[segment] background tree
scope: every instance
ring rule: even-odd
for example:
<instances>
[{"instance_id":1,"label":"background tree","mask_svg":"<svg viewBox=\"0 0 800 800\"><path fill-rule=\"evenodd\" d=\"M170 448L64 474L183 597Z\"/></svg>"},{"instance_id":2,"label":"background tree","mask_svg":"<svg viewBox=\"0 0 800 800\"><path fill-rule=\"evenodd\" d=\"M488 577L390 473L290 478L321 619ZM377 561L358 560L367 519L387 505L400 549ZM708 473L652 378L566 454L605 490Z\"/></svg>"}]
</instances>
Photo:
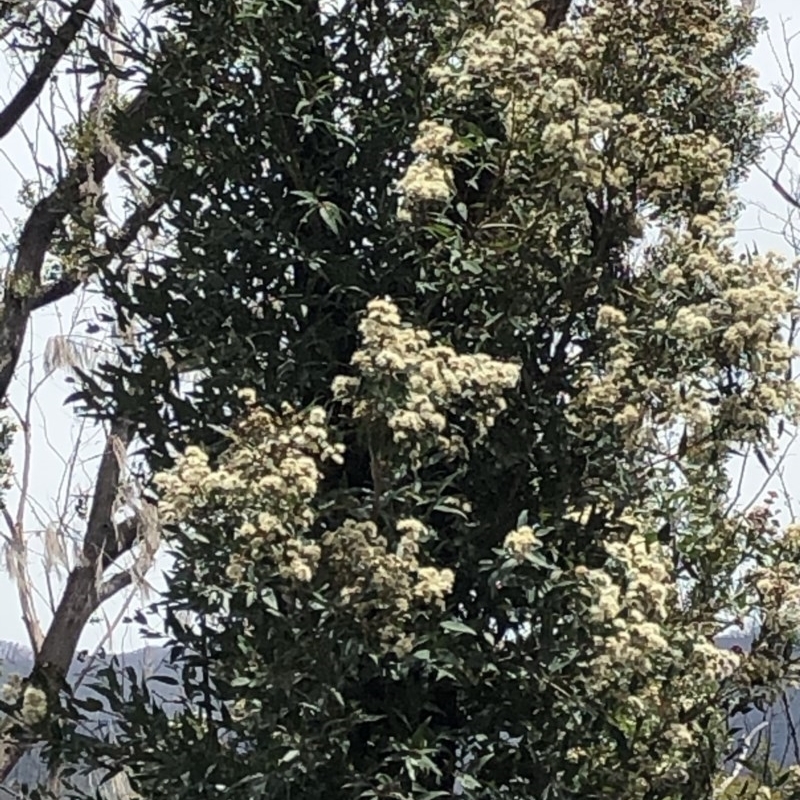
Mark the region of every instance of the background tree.
<instances>
[{"instance_id":1,"label":"background tree","mask_svg":"<svg viewBox=\"0 0 800 800\"><path fill-rule=\"evenodd\" d=\"M109 126L121 103L129 117L143 112L144 95L127 96L124 79L134 76L125 57L126 42L135 38L126 18L114 3L83 0L67 3L46 1L41 3L2 2L0 30L5 64L13 81L0 109L0 143L9 175L16 171L21 183L22 219L11 220L12 209L4 209L9 228L3 239L9 258L3 270L3 289L0 307L0 396L5 408L2 431L3 471L16 489L2 511L5 564L17 585L21 612L37 664L24 684L53 698L62 687L84 628L103 602L132 584L153 547L153 524L145 524L148 510L135 499L126 454L133 428L120 417L107 421L99 431L105 441L92 485L84 487L83 518L75 518L75 499L58 493L75 489L77 455L64 453L65 468L54 471L52 495L60 504L54 517L36 519L35 503L45 498L31 496L32 430L37 423L36 403L46 390L55 391L55 382L43 378L57 367L88 369L92 354L109 334L118 335L99 315L62 330L40 351L31 336L31 318L63 300L79 296L97 313L96 285L92 296L92 279L99 268L129 269L146 246L145 226L156 217L161 200L143 190L124 154L109 137ZM5 699L0 726L3 738L0 783L8 777L27 744L37 742L41 730L32 735L23 717L25 690ZM38 603L31 570L36 568L42 542L49 597ZM11 465L7 457L14 434L21 439L22 463ZM28 146L32 171L26 172L19 155ZM9 400L15 377L23 402Z\"/></svg>"},{"instance_id":2,"label":"background tree","mask_svg":"<svg viewBox=\"0 0 800 800\"><path fill-rule=\"evenodd\" d=\"M31 323L28 352L21 360L8 408L18 430L15 465L2 512L1 536L7 573L15 583L19 600L19 612L34 657L40 652L46 635L53 636L64 613L63 581L82 567L86 526L96 484L111 477L98 470L115 471L116 496L108 498L113 518L125 521L122 531L136 519L141 541L130 554L105 576L109 587L97 591L104 599L128 584L134 587L110 615L100 606L92 609L95 637L78 656L79 669L67 673L70 690L77 689L83 676L90 673L105 650L118 641L122 620L135 598L148 588L146 576L158 542L158 525L150 506L142 506L135 466L116 442L104 452L105 430L84 420L70 420L69 409L54 413L51 393L63 392L58 375L77 367L89 371L101 338L82 335L87 310L78 308L61 333L48 339L43 354L35 351L41 326ZM3 709L15 711L1 719L6 747L11 743L25 744L10 755L3 796L14 797L23 783L32 785L45 780L53 796L59 796L58 768L51 769L49 777L40 759L41 733L19 730L19 721L30 723L33 718L24 698L27 669L17 672L18 667L8 662L0 664ZM36 472L49 463L49 481L42 481ZM6 603L6 614L14 615L13 603ZM64 437L65 423L73 429ZM74 665L72 651L66 666ZM72 448L65 452L64 439ZM26 757L17 767L17 758Z\"/></svg>"}]
</instances>

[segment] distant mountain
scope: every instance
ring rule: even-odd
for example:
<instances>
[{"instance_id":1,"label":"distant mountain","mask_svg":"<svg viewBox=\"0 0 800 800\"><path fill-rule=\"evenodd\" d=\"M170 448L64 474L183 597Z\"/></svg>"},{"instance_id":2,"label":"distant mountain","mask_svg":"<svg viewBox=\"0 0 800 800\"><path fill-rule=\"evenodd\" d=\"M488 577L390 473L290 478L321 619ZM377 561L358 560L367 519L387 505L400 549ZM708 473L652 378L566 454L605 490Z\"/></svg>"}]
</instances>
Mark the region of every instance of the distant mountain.
<instances>
[{"instance_id":1,"label":"distant mountain","mask_svg":"<svg viewBox=\"0 0 800 800\"><path fill-rule=\"evenodd\" d=\"M761 724L767 722L754 738L753 745L761 742L768 743L773 760L785 765L800 763L800 689L788 689L779 700L764 712L754 709L733 719L733 727L738 730L736 737L740 741ZM167 647L147 647L115 656L121 669L133 668L138 678L175 674L175 668L169 663ZM16 673L27 676L33 665L33 655L29 649L14 643L0 640L0 682L4 675ZM85 780L84 786L103 800L127 800L136 796L122 775L98 789L103 774L97 773ZM32 751L20 761L11 776L11 784L34 786L46 776L41 759ZM92 679L92 673L107 666L111 657L103 656L90 665L77 658L70 672L70 677L73 681L86 673L77 690L78 697L87 697ZM166 711L175 710L180 706L180 687L159 683L152 690L161 700ZM752 635L739 632L718 637L717 644L724 649L740 648L749 652ZM98 730L113 732L112 718L108 712L100 711L89 715ZM0 788L0 800L10 800L17 797L17 793ZM127 686L126 676L120 674L120 683Z\"/></svg>"},{"instance_id":2,"label":"distant mountain","mask_svg":"<svg viewBox=\"0 0 800 800\"><path fill-rule=\"evenodd\" d=\"M121 671L132 667L138 678L169 674L175 670L168 663L168 649L161 647L151 647L115 655ZM11 773L7 784L13 789L0 788L0 800L9 800L19 797L13 786L36 786L46 778L46 769L39 754L35 750L26 754ZM33 653L27 648L16 643L0 640L0 684L6 676L13 674L28 675L33 666ZM89 690L97 671L107 667L112 656L103 656L88 661L79 657L74 662L69 675L73 685L80 680L76 694L80 699L89 696L98 697ZM76 784L95 793L104 800L124 800L134 796L123 775L99 787L103 774L98 772L83 781L76 779ZM177 707L181 688L158 683L158 696L167 710ZM89 729L108 732L113 731L112 717L106 710L86 715L91 719ZM129 685L125 674L120 674L120 682L124 687Z\"/></svg>"}]
</instances>

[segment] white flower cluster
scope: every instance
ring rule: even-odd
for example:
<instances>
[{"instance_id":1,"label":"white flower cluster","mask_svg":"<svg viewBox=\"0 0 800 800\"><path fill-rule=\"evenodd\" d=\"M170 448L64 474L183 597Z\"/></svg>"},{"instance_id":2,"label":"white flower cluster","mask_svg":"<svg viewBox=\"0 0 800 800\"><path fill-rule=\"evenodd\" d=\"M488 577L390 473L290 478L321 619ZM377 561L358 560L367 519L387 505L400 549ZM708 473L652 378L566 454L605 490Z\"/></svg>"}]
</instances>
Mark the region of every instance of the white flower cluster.
<instances>
[{"instance_id":1,"label":"white flower cluster","mask_svg":"<svg viewBox=\"0 0 800 800\"><path fill-rule=\"evenodd\" d=\"M325 411L317 406L300 413L286 406L280 415L254 405L255 396L246 390L241 396L251 408L234 433L232 443L215 469L211 467L208 457L199 447L188 447L171 471L155 476L161 492L159 513L166 522L184 521L201 526L220 514L228 521L236 520L235 534L243 543L246 552L233 553L227 569L228 577L235 581L242 581L252 560L269 553L281 574L303 582L311 580L321 555L318 545L303 538L302 532L310 527L316 517L311 502L316 495L322 475L321 466L326 461L342 462L344 446L330 443Z\"/></svg>"},{"instance_id":2,"label":"white flower cluster","mask_svg":"<svg viewBox=\"0 0 800 800\"><path fill-rule=\"evenodd\" d=\"M670 564L659 544L650 544L641 532L635 532L624 541L608 543L606 547L609 558L604 568L575 567L574 572L588 601L587 620L593 635L593 646L583 659L588 691L619 710L620 716L640 730L643 742L663 741L660 751L643 750L642 759L654 758L650 768L654 773L668 770L681 753L695 744L702 731L692 720L694 708L708 709L719 690L720 680L735 673L741 665L741 655L717 647L713 641L713 630L702 624L686 625L680 613L677 591ZM663 677L667 671L671 676L667 683Z\"/></svg>"},{"instance_id":3,"label":"white flower cluster","mask_svg":"<svg viewBox=\"0 0 800 800\"><path fill-rule=\"evenodd\" d=\"M783 561L772 565L759 567L751 571L747 576L748 583L755 590L764 619L764 623L771 631L792 638L800 626L800 566L794 561Z\"/></svg>"},{"instance_id":4,"label":"white flower cluster","mask_svg":"<svg viewBox=\"0 0 800 800\"><path fill-rule=\"evenodd\" d=\"M33 726L39 724L47 716L47 699L45 694L41 689L30 686L24 690L21 712L21 716L26 725Z\"/></svg>"},{"instance_id":5,"label":"white flower cluster","mask_svg":"<svg viewBox=\"0 0 800 800\"><path fill-rule=\"evenodd\" d=\"M354 417L375 421L383 420L390 430L395 443L406 446L416 460L427 448L438 447L455 454L463 444L459 435L448 432L447 412L458 402L468 402L463 414L477 424L481 436L494 424L496 416L507 407L502 394L516 385L519 379L519 366L493 359L486 354L460 355L448 346L432 344L429 332L403 325L397 308L389 299L374 299L368 304L366 316L360 326L362 345L351 360L359 375L354 378L339 377L333 382L334 397L352 403Z\"/></svg>"},{"instance_id":6,"label":"white flower cluster","mask_svg":"<svg viewBox=\"0 0 800 800\"><path fill-rule=\"evenodd\" d=\"M233 431L231 445L214 469L202 449L189 446L171 471L155 476L161 492L160 513L164 520L231 536L226 576L236 586L256 584L264 569L271 570L297 588L312 581L324 566L325 579L356 618L375 631L387 648L404 649L411 643L406 630L412 609L441 606L455 581L453 571L420 562L420 544L429 534L422 522L412 518L401 519L396 526L396 544L393 548L373 523L349 521L315 541L308 534L317 517L313 501L318 492L324 461L343 462L343 445L331 444L324 410L316 406L302 413L284 405L281 415L257 406L254 392L246 390L240 394L249 410ZM392 308L383 310L399 324Z\"/></svg>"},{"instance_id":7,"label":"white flower cluster","mask_svg":"<svg viewBox=\"0 0 800 800\"><path fill-rule=\"evenodd\" d=\"M445 599L452 589L455 578L453 570L419 565L420 543L430 534L418 519L406 518L397 522L398 544L391 550L387 538L380 535L375 523L349 521L323 538L327 561L335 573L341 602L352 611L357 619L377 632L386 648L401 652L407 651L413 642L407 627L413 610L421 605L443 607Z\"/></svg>"},{"instance_id":8,"label":"white flower cluster","mask_svg":"<svg viewBox=\"0 0 800 800\"><path fill-rule=\"evenodd\" d=\"M401 220L409 220L413 218L413 210L420 208L424 208L428 203L443 204L450 200L454 193L454 181L452 167L432 157L426 156L419 156L410 164L402 178L398 182L396 187L401 199L398 210L398 215Z\"/></svg>"},{"instance_id":9,"label":"white flower cluster","mask_svg":"<svg viewBox=\"0 0 800 800\"><path fill-rule=\"evenodd\" d=\"M597 328L601 330L606 329L619 329L624 327L627 321L625 313L621 310L613 306L607 305L603 305L598 309L597 320Z\"/></svg>"},{"instance_id":10,"label":"white flower cluster","mask_svg":"<svg viewBox=\"0 0 800 800\"><path fill-rule=\"evenodd\" d=\"M37 725L43 721L47 715L47 697L43 691L33 686L25 686L22 677L16 673L8 676L7 681L0 690L0 699L10 705L18 705L21 696L22 702L18 712L21 719L24 724L32 727ZM3 734L16 722L10 717L0 718L0 744L3 740ZM0 747L0 757L2 754L2 747Z\"/></svg>"},{"instance_id":11,"label":"white flower cluster","mask_svg":"<svg viewBox=\"0 0 800 800\"><path fill-rule=\"evenodd\" d=\"M443 123L430 120L423 120L419 126L417 137L412 145L412 151L422 156L439 157L457 154L463 150L451 126Z\"/></svg>"},{"instance_id":12,"label":"white flower cluster","mask_svg":"<svg viewBox=\"0 0 800 800\"><path fill-rule=\"evenodd\" d=\"M590 601L588 617L598 627L595 637L596 655L592 662L598 680L613 684L621 670L638 672L645 676L653 672L659 656L668 657L675 644L674 636L668 623L670 616L676 609L677 594L669 563L658 544L649 544L641 533L633 533L625 542L608 542L605 549L611 558L606 568L590 569L579 565L574 571L582 584L584 593ZM708 650L698 645L710 664L709 668L717 674L725 655L715 648Z\"/></svg>"},{"instance_id":13,"label":"white flower cluster","mask_svg":"<svg viewBox=\"0 0 800 800\"><path fill-rule=\"evenodd\" d=\"M642 329L630 324L622 310L606 305L598 310L597 327L605 331L609 341L603 364L587 362L578 383L581 389L567 411L575 425L592 431L600 420L613 420L619 427L620 436L631 449L653 448L660 457L673 456L680 440L673 432L687 430L683 454L695 459L710 456L719 430L730 442L770 442L770 425L780 416L792 421L800 418L800 383L786 378L792 352L781 331L797 309L797 298L791 284L791 270L776 256L737 257L731 249L730 229L720 211L689 219L688 228L665 228L662 240L651 250L653 283L643 284L638 302L658 311L651 325ZM719 389L732 367L737 372L737 391ZM685 371L676 381L676 368Z\"/></svg>"},{"instance_id":14,"label":"white flower cluster","mask_svg":"<svg viewBox=\"0 0 800 800\"><path fill-rule=\"evenodd\" d=\"M503 546L513 557L519 561L524 560L525 556L537 549L541 546L541 542L531 526L521 526L506 535Z\"/></svg>"}]
</instances>

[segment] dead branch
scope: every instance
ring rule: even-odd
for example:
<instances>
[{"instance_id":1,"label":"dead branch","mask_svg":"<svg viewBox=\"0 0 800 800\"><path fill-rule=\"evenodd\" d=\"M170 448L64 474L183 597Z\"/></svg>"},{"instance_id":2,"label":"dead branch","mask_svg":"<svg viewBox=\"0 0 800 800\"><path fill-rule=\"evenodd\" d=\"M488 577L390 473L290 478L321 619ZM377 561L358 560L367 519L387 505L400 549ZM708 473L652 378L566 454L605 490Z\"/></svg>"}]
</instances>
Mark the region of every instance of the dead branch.
<instances>
[{"instance_id":1,"label":"dead branch","mask_svg":"<svg viewBox=\"0 0 800 800\"><path fill-rule=\"evenodd\" d=\"M774 94L779 104L782 128L780 145L771 148L771 154L777 158L777 165L768 170L763 164L756 164L757 170L770 181L771 186L790 208L800 209L800 200L794 190L794 171L790 165L790 158L797 159L800 154L797 149L797 140L800 133L800 111L798 105L799 95L792 45L799 33L789 34L785 22L781 20L781 32L783 51L780 55L773 40L768 37L771 53L780 75L780 84L774 88ZM789 173L789 184L783 175Z\"/></svg>"}]
</instances>

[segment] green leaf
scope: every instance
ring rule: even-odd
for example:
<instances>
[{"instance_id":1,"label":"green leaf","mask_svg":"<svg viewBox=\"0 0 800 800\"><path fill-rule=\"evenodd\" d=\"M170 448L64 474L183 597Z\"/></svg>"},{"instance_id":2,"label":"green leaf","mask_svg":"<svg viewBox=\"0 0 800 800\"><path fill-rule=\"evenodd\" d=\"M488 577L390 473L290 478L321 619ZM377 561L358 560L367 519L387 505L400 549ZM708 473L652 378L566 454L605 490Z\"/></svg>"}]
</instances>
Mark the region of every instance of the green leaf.
<instances>
[{"instance_id":1,"label":"green leaf","mask_svg":"<svg viewBox=\"0 0 800 800\"><path fill-rule=\"evenodd\" d=\"M300 751L296 749L290 749L279 759L278 764L286 764L296 760L300 755Z\"/></svg>"},{"instance_id":2,"label":"green leaf","mask_svg":"<svg viewBox=\"0 0 800 800\"><path fill-rule=\"evenodd\" d=\"M463 788L467 790L473 790L480 789L482 785L480 781L468 774L461 774L458 778Z\"/></svg>"},{"instance_id":3,"label":"green leaf","mask_svg":"<svg viewBox=\"0 0 800 800\"><path fill-rule=\"evenodd\" d=\"M101 700L89 697L91 698L73 698L72 703L76 706L91 713L95 713L103 710L104 706Z\"/></svg>"},{"instance_id":4,"label":"green leaf","mask_svg":"<svg viewBox=\"0 0 800 800\"><path fill-rule=\"evenodd\" d=\"M467 634L475 636L477 634L475 630L464 623L456 620L447 620L440 623L441 628L449 632L460 634Z\"/></svg>"},{"instance_id":5,"label":"green leaf","mask_svg":"<svg viewBox=\"0 0 800 800\"><path fill-rule=\"evenodd\" d=\"M319 212L323 221L334 234L338 235L341 222L341 212L337 206L327 201L323 201L319 207Z\"/></svg>"}]
</instances>

